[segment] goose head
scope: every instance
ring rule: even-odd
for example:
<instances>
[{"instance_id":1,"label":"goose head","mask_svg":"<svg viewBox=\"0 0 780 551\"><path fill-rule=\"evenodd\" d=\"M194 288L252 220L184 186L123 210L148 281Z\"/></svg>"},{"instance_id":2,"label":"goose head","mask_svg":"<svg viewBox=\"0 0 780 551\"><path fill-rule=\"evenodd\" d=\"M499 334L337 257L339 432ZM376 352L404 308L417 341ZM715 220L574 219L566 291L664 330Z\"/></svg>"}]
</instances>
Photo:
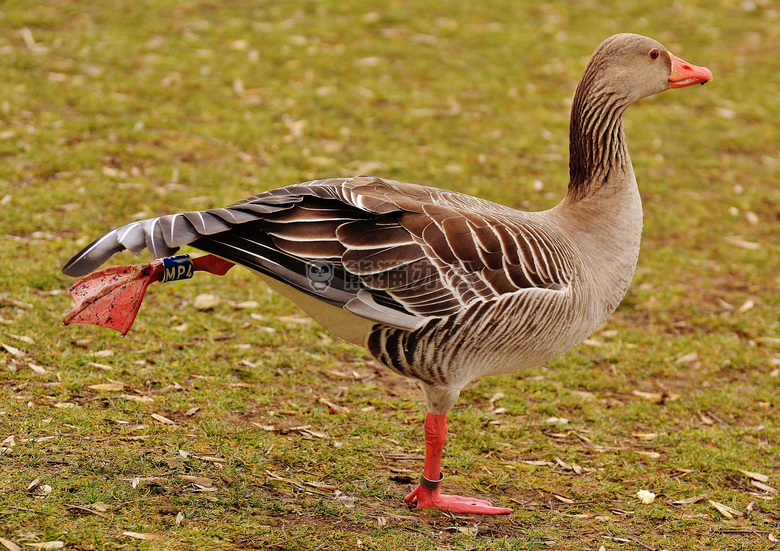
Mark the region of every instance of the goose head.
<instances>
[{"instance_id":1,"label":"goose head","mask_svg":"<svg viewBox=\"0 0 780 551\"><path fill-rule=\"evenodd\" d=\"M623 104L628 105L648 96L673 88L678 88L705 83L714 79L710 69L690 64L675 56L656 40L636 34L625 33L615 35L607 39L598 46L591 57L580 84L586 84L592 91L621 99Z\"/></svg>"}]
</instances>

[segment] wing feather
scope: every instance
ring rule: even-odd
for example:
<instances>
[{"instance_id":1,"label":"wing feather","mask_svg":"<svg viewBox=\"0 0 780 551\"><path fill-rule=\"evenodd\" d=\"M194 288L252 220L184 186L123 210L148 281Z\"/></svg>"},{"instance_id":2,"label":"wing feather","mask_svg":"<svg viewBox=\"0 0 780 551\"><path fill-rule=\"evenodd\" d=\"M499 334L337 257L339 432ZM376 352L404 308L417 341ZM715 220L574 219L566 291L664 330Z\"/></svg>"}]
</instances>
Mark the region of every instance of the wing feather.
<instances>
[{"instance_id":1,"label":"wing feather","mask_svg":"<svg viewBox=\"0 0 780 551\"><path fill-rule=\"evenodd\" d=\"M269 223L262 224L261 228L268 233L287 241L337 241L336 229L345 222L338 220L318 220L314 221L308 220L306 222L294 223L283 223L279 224Z\"/></svg>"},{"instance_id":2,"label":"wing feather","mask_svg":"<svg viewBox=\"0 0 780 551\"><path fill-rule=\"evenodd\" d=\"M397 246L392 246L379 249L347 249L341 259L344 266L347 270L358 275L373 275L385 272L405 265L409 265L424 258L424 252L419 245L413 243Z\"/></svg>"},{"instance_id":3,"label":"wing feather","mask_svg":"<svg viewBox=\"0 0 780 551\"><path fill-rule=\"evenodd\" d=\"M290 254L304 258L313 260L318 259L322 260L331 259L339 259L345 252L344 246L336 240L310 240L306 241L298 240L289 240L274 236L273 241L278 248Z\"/></svg>"},{"instance_id":4,"label":"wing feather","mask_svg":"<svg viewBox=\"0 0 780 551\"><path fill-rule=\"evenodd\" d=\"M128 224L93 242L67 263L63 270L67 275L84 275L124 248L137 252L147 247L157 257L172 254L181 246L189 245L255 269L314 297L380 323L408 329L421 325L428 317L445 317L461 311L473 301L488 301L508 293L520 293L530 289L564 290L572 279L574 256L569 245L537 216L453 192L366 177L314 181L272 190L237 202L225 208L186 212ZM322 273L329 274L330 280L322 281Z\"/></svg>"},{"instance_id":5,"label":"wing feather","mask_svg":"<svg viewBox=\"0 0 780 551\"><path fill-rule=\"evenodd\" d=\"M117 241L127 249L137 254L143 250L146 246L146 234L144 226L140 222L136 222L115 230L117 237Z\"/></svg>"}]
</instances>

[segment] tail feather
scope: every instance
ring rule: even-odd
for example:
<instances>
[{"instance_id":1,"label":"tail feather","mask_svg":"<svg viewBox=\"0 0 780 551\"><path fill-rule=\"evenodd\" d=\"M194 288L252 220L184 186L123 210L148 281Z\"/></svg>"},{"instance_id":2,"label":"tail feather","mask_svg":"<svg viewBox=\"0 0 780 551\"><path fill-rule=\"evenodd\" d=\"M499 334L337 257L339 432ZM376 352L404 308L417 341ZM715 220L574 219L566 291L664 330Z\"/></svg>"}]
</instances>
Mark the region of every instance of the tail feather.
<instances>
[{"instance_id":1,"label":"tail feather","mask_svg":"<svg viewBox=\"0 0 780 551\"><path fill-rule=\"evenodd\" d=\"M237 225L260 219L264 214L290 208L291 204L285 205L273 205L242 205L235 209L230 207L205 211L192 211L134 222L113 230L93 242L69 260L62 270L64 274L75 277L84 276L96 269L112 256L125 249L137 254L147 248L156 259L175 254L181 246L190 244L204 236L225 232Z\"/></svg>"},{"instance_id":2,"label":"tail feather","mask_svg":"<svg viewBox=\"0 0 780 551\"><path fill-rule=\"evenodd\" d=\"M112 256L120 252L126 248L118 239L117 234L117 230L114 230L94 241L69 260L62 269L62 272L68 276L77 277L85 276L96 269Z\"/></svg>"}]
</instances>

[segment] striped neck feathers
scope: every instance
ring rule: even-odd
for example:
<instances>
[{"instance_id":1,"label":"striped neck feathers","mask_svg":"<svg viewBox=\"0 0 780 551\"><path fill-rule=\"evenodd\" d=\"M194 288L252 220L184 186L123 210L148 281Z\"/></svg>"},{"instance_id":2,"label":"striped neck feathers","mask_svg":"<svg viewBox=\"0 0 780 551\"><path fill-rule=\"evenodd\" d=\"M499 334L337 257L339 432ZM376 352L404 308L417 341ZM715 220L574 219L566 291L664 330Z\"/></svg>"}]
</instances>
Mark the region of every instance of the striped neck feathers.
<instances>
[{"instance_id":1,"label":"striped neck feathers","mask_svg":"<svg viewBox=\"0 0 780 551\"><path fill-rule=\"evenodd\" d=\"M605 88L604 83L599 77L598 63L590 63L576 89L572 106L570 126L570 159L569 163L570 179L567 197L571 202L577 202L605 186L611 180L632 173L631 163L623 132L622 115L631 102L620 93Z\"/></svg>"}]
</instances>

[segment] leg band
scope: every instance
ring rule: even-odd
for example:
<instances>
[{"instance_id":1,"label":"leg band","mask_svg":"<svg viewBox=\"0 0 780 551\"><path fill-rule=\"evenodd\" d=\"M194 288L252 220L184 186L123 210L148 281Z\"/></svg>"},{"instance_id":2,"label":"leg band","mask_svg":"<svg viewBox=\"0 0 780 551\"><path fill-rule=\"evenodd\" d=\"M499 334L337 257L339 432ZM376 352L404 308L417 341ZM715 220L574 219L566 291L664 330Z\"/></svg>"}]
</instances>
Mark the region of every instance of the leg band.
<instances>
[{"instance_id":1,"label":"leg band","mask_svg":"<svg viewBox=\"0 0 780 551\"><path fill-rule=\"evenodd\" d=\"M188 255L179 255L170 257L162 258L157 262L162 262L164 269L162 283L173 281L192 278L194 271L193 263Z\"/></svg>"},{"instance_id":2,"label":"leg band","mask_svg":"<svg viewBox=\"0 0 780 551\"><path fill-rule=\"evenodd\" d=\"M435 490L440 487L443 480L443 474L440 473L440 479L435 481L429 479L422 475L419 482L420 486L426 489L431 490Z\"/></svg>"}]
</instances>

